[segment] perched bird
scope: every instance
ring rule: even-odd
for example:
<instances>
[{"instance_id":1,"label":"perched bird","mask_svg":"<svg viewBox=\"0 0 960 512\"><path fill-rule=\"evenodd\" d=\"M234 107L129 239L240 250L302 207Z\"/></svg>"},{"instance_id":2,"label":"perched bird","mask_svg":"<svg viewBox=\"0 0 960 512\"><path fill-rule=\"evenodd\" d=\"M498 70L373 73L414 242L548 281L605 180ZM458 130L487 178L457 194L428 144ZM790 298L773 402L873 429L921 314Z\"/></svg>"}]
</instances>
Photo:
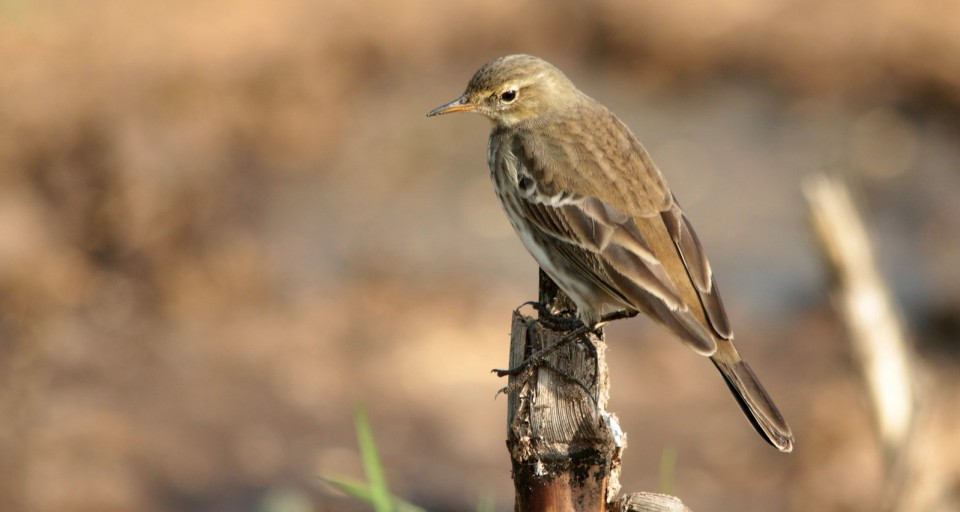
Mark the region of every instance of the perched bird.
<instances>
[{"instance_id":1,"label":"perched bird","mask_svg":"<svg viewBox=\"0 0 960 512\"><path fill-rule=\"evenodd\" d=\"M512 55L493 60L476 71L462 96L429 112L428 117L455 112L478 112L493 122L487 159L494 188L514 229L538 264L576 304L580 320L588 327L597 327L616 314L643 312L667 328L697 353L710 357L756 430L771 444L783 452L791 452L794 438L780 412L734 346L733 335L709 262L692 227L650 156L628 128L611 111L582 92L558 69L542 59L527 55Z\"/></svg>"}]
</instances>

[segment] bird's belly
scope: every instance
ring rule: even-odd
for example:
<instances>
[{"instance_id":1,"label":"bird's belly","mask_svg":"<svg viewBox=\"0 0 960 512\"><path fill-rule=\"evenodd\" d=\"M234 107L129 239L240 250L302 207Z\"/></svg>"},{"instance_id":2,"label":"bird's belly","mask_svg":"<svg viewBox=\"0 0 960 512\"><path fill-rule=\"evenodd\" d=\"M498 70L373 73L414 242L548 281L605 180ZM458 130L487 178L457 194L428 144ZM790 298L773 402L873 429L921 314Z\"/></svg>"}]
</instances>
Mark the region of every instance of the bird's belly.
<instances>
[{"instance_id":1,"label":"bird's belly","mask_svg":"<svg viewBox=\"0 0 960 512\"><path fill-rule=\"evenodd\" d=\"M631 307L622 303L572 264L559 252L550 246L566 242L546 240L536 227L525 220L520 213L519 207L515 202L518 198L498 192L502 205L511 224L525 247L544 271L573 301L577 306L579 317L588 325L595 325L605 314Z\"/></svg>"}]
</instances>

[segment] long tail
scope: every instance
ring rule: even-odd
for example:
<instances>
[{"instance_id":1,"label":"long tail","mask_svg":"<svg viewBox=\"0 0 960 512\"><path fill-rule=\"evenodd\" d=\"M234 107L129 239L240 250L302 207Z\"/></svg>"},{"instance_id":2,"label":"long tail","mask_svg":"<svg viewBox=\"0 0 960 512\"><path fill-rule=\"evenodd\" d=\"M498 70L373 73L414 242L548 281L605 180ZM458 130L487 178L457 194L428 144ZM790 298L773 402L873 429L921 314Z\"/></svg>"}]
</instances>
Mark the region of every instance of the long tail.
<instances>
[{"instance_id":1,"label":"long tail","mask_svg":"<svg viewBox=\"0 0 960 512\"><path fill-rule=\"evenodd\" d=\"M720 372L744 413L758 433L768 442L782 452L791 452L794 444L793 434L776 406L750 368L741 358L731 342L727 340L721 340L717 352L710 358Z\"/></svg>"}]
</instances>

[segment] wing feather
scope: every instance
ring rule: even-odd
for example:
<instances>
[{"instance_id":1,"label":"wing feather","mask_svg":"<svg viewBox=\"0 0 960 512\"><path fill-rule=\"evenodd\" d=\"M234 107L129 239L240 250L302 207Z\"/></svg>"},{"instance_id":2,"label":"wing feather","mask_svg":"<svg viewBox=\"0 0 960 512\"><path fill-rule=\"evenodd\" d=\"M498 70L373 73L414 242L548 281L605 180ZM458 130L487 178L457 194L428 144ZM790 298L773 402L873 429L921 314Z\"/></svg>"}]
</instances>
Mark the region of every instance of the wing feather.
<instances>
[{"instance_id":1,"label":"wing feather","mask_svg":"<svg viewBox=\"0 0 960 512\"><path fill-rule=\"evenodd\" d=\"M566 193L584 197L602 197L610 207L630 217L648 217L657 215L671 205L673 198L660 172L647 152L626 126L611 112L601 105L594 103L591 108L576 109L568 113L558 113L549 126L533 126L517 129L517 136L513 142L512 153L527 164L525 170L527 176L535 185L526 191L542 198L556 198ZM577 172L558 172L557 169L575 169Z\"/></svg>"},{"instance_id":2,"label":"wing feather","mask_svg":"<svg viewBox=\"0 0 960 512\"><path fill-rule=\"evenodd\" d=\"M678 251L703 307L706 316L715 332L724 339L733 339L733 333L722 302L708 259L692 226L674 198L672 206L661 214L665 225Z\"/></svg>"},{"instance_id":3,"label":"wing feather","mask_svg":"<svg viewBox=\"0 0 960 512\"><path fill-rule=\"evenodd\" d=\"M556 206L528 201L522 201L521 206L527 218L540 233L559 243L554 245L570 263L583 272L584 276L605 289L626 304L635 304L641 290L658 298L672 310L683 310L683 303L676 289L663 268L641 238L629 246L612 242L612 234L625 228L609 219L590 215L598 212L597 208L583 208L582 204L600 201L592 198ZM637 293L623 293L635 289Z\"/></svg>"}]
</instances>

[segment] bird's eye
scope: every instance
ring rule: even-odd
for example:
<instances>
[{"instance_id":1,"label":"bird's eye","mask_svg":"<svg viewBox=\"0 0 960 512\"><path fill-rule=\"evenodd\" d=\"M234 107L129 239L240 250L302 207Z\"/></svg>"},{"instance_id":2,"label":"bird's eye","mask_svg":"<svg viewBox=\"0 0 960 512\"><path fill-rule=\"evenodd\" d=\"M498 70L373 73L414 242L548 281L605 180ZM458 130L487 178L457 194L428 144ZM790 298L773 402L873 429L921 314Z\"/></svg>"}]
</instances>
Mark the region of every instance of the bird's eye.
<instances>
[{"instance_id":1,"label":"bird's eye","mask_svg":"<svg viewBox=\"0 0 960 512\"><path fill-rule=\"evenodd\" d=\"M514 89L510 89L500 94L500 99L505 103L511 103L516 99L517 95L517 91Z\"/></svg>"}]
</instances>

